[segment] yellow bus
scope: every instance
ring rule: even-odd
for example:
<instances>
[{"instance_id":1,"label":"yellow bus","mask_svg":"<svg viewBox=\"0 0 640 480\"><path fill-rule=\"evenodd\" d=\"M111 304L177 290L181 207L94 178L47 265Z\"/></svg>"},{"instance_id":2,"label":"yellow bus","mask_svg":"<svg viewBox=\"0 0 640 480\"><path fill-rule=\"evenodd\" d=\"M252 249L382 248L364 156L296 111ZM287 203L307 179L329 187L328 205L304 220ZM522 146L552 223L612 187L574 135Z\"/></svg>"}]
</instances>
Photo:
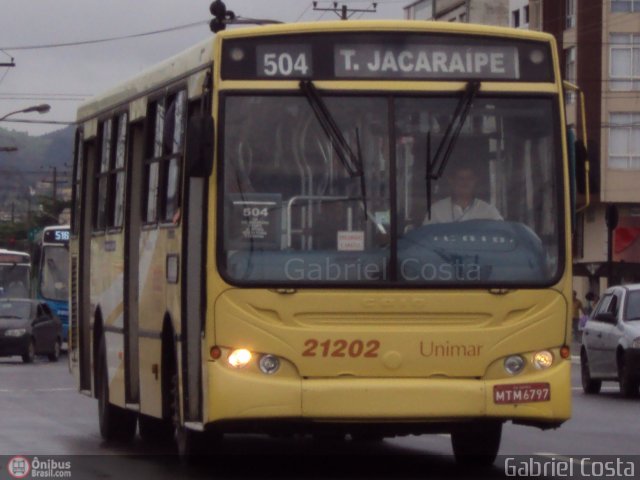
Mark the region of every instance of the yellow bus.
<instances>
[{"instance_id":1,"label":"yellow bus","mask_svg":"<svg viewBox=\"0 0 640 480\"><path fill-rule=\"evenodd\" d=\"M101 435L109 439L131 440L138 424L142 438L173 437L181 454L197 453L209 440L227 432L286 432L369 440L408 434L451 433L453 453L459 461L494 462L505 421L547 429L559 427L571 414L570 358L572 166L566 132L562 82L554 38L542 33L476 25L402 21L360 21L270 25L224 31L82 105L78 113L71 254L71 303L70 364L82 393L98 399Z\"/></svg>"}]
</instances>

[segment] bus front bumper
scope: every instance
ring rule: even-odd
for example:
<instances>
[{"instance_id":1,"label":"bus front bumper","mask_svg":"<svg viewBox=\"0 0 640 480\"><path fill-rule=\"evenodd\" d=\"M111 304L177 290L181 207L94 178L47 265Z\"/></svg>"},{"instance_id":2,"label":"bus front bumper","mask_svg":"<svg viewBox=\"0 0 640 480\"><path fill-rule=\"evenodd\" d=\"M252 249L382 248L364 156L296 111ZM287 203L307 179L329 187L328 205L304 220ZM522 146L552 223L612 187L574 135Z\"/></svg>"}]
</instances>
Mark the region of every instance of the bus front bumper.
<instances>
[{"instance_id":1,"label":"bus front bumper","mask_svg":"<svg viewBox=\"0 0 640 480\"><path fill-rule=\"evenodd\" d=\"M524 423L557 425L570 418L571 410L570 361L563 361L548 370L500 380L441 378L365 378L347 377L325 378L302 378L289 369L269 376L257 371L230 368L221 362L208 362L208 423L249 420L292 419L322 422L418 422L465 421L471 419L495 419L520 421ZM550 397L543 401L500 404L494 401L494 387L509 384L549 384Z\"/></svg>"}]
</instances>

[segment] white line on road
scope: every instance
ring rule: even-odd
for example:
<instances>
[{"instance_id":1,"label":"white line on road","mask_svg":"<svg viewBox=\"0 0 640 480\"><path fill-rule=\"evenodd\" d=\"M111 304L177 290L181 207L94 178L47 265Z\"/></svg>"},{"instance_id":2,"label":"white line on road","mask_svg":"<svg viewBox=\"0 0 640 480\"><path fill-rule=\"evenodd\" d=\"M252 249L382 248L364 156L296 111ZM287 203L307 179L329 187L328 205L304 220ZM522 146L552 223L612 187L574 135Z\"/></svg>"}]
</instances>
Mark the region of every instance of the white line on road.
<instances>
[{"instance_id":1,"label":"white line on road","mask_svg":"<svg viewBox=\"0 0 640 480\"><path fill-rule=\"evenodd\" d=\"M611 386L613 387L601 387L601 391L610 392L615 392L619 391L619 387L615 387ZM581 391L583 390L582 387L572 387L572 391Z\"/></svg>"},{"instance_id":2,"label":"white line on road","mask_svg":"<svg viewBox=\"0 0 640 480\"><path fill-rule=\"evenodd\" d=\"M75 391L78 389L71 387L67 388L51 388L29 389L0 389L0 393L28 393L32 392L37 393L60 392L67 391Z\"/></svg>"}]
</instances>

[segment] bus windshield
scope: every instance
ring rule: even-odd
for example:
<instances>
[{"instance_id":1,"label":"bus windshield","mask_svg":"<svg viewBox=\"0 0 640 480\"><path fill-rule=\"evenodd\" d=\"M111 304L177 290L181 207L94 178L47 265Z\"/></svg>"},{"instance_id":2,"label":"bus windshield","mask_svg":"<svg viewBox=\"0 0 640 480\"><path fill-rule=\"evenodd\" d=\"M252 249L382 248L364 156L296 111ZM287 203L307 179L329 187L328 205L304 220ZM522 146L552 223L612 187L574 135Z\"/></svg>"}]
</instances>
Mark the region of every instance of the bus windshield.
<instances>
[{"instance_id":1,"label":"bus windshield","mask_svg":"<svg viewBox=\"0 0 640 480\"><path fill-rule=\"evenodd\" d=\"M68 301L69 268L68 270L69 255L68 248L58 245L54 246L45 246L43 250L42 269L40 280L40 291L41 295L44 299L58 301Z\"/></svg>"},{"instance_id":2,"label":"bus windshield","mask_svg":"<svg viewBox=\"0 0 640 480\"><path fill-rule=\"evenodd\" d=\"M224 129L223 190L220 194L224 234L221 246L220 265L223 275L235 284L398 284L407 286L464 285L480 287L550 285L561 273L563 236L558 101L551 96L488 96L481 94L465 103L466 116L455 115L461 103L461 94L406 96L343 96L321 93L328 114L358 161L346 169L336 146L336 137L329 134L307 98L301 95L226 95L224 103ZM458 119L465 120L453 142L447 132ZM436 155L438 148L450 148L449 155ZM447 159L438 165L433 163L436 158Z\"/></svg>"},{"instance_id":3,"label":"bus windshield","mask_svg":"<svg viewBox=\"0 0 640 480\"><path fill-rule=\"evenodd\" d=\"M0 295L9 298L28 298L30 294L30 266L23 264L16 264L8 265L4 264L0 266Z\"/></svg>"}]
</instances>

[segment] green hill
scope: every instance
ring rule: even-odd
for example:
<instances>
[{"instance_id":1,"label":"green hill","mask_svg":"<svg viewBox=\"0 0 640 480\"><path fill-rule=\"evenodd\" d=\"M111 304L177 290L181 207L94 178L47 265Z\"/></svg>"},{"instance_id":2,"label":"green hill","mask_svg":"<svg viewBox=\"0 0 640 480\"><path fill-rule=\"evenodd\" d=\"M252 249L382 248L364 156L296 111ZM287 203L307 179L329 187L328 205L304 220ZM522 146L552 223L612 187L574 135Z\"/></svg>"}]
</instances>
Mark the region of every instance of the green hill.
<instances>
[{"instance_id":1,"label":"green hill","mask_svg":"<svg viewBox=\"0 0 640 480\"><path fill-rule=\"evenodd\" d=\"M10 152L0 152L0 208L6 208L7 203L14 201L20 205L24 202L30 187L34 187L40 181L50 178L53 166L57 168L61 176L72 170L74 127L68 127L42 136L33 136L23 133L0 128L0 147L16 147L18 151Z\"/></svg>"}]
</instances>

